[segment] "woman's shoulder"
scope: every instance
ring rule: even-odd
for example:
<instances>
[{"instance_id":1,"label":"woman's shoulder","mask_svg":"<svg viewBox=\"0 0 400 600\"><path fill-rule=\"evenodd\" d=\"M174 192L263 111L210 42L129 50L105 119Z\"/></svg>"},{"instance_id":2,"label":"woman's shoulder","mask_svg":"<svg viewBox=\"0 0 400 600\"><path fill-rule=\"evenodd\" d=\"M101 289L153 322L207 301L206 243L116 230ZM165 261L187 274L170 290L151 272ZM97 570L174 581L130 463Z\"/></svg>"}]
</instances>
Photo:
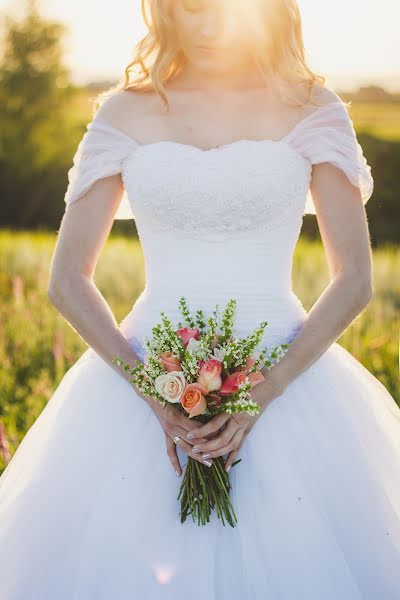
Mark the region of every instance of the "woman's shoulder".
<instances>
[{"instance_id":1,"label":"woman's shoulder","mask_svg":"<svg viewBox=\"0 0 400 600\"><path fill-rule=\"evenodd\" d=\"M112 125L123 129L125 124L133 120L140 112L143 102L141 93L136 91L130 91L123 89L104 94L98 99L98 106L93 117L108 122Z\"/></svg>"},{"instance_id":2,"label":"woman's shoulder","mask_svg":"<svg viewBox=\"0 0 400 600\"><path fill-rule=\"evenodd\" d=\"M341 98L339 94L329 87L316 82L313 86L310 97L310 102L315 104L319 107L323 107L336 104L345 105L346 103L343 98Z\"/></svg>"},{"instance_id":3,"label":"woman's shoulder","mask_svg":"<svg viewBox=\"0 0 400 600\"><path fill-rule=\"evenodd\" d=\"M118 92L110 95L103 101L92 119L86 126L86 130L79 143L73 158L71 167L68 172L68 185L65 196L65 203L69 204L81 198L98 179L122 173L125 160L137 146L136 141L123 132L123 127L118 127L118 111L122 111L125 101L123 93ZM126 199L120 207L117 218L131 218L131 213L126 208ZM130 216L120 216L126 213Z\"/></svg>"},{"instance_id":4,"label":"woman's shoulder","mask_svg":"<svg viewBox=\"0 0 400 600\"><path fill-rule=\"evenodd\" d=\"M303 106L304 114L306 116L319 108L333 104L346 104L339 94L329 87L317 81L310 86L309 82L302 82L294 84L293 83L283 90L287 93L287 97L296 102L298 106Z\"/></svg>"},{"instance_id":5,"label":"woman's shoulder","mask_svg":"<svg viewBox=\"0 0 400 600\"><path fill-rule=\"evenodd\" d=\"M330 88L321 84L314 85L309 98L304 105L304 109L303 118L299 121L298 126L294 128L292 138L295 138L307 140L311 136L327 136L328 139L333 133L333 129L346 134L354 134L354 129L348 107L348 103L336 92Z\"/></svg>"}]
</instances>

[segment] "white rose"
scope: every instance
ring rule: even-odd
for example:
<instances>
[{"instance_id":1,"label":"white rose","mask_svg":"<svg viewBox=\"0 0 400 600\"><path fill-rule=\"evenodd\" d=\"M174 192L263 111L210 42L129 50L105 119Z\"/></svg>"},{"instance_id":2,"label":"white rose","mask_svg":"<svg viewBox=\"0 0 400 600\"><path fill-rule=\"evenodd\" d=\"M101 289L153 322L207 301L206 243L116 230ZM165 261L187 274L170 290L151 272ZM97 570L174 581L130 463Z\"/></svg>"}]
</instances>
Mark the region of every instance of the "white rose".
<instances>
[{"instance_id":1,"label":"white rose","mask_svg":"<svg viewBox=\"0 0 400 600\"><path fill-rule=\"evenodd\" d=\"M192 337L189 341L186 347L187 350L193 353L194 353L198 350L200 343L200 341Z\"/></svg>"},{"instance_id":2,"label":"white rose","mask_svg":"<svg viewBox=\"0 0 400 600\"><path fill-rule=\"evenodd\" d=\"M186 381L182 371L171 371L164 374L159 375L155 380L154 384L157 391L164 399L171 403L178 403L186 386Z\"/></svg>"},{"instance_id":3,"label":"white rose","mask_svg":"<svg viewBox=\"0 0 400 600\"><path fill-rule=\"evenodd\" d=\"M221 362L223 362L225 353L225 349L216 347L215 349L214 347L213 354L215 359Z\"/></svg>"}]
</instances>

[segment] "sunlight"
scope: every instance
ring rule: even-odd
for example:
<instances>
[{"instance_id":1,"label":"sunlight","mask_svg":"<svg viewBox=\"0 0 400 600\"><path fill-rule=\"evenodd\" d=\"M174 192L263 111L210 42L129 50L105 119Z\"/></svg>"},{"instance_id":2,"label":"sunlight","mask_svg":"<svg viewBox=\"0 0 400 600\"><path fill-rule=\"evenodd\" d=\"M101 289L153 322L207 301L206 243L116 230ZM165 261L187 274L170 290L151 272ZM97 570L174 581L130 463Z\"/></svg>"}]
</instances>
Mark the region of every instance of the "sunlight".
<instances>
[{"instance_id":1,"label":"sunlight","mask_svg":"<svg viewBox=\"0 0 400 600\"><path fill-rule=\"evenodd\" d=\"M306 48L311 68L321 72L334 80L354 85L367 81L387 84L389 88L400 84L398 57L400 53L400 37L398 33L398 0L383 0L367 3L363 0L336 0L332 2L317 2L313 0L298 0L302 18ZM74 78L78 83L101 78L118 78L129 61L133 46L145 33L145 27L141 17L140 2L133 0L115 0L111 3L100 4L94 0L64 2L64 0L41 0L40 5L47 16L63 20L71 30L66 43L66 60L72 69ZM0 0L0 10L16 14L23 4L22 0ZM251 3L247 0L234 0L238 6L248 7Z\"/></svg>"}]
</instances>

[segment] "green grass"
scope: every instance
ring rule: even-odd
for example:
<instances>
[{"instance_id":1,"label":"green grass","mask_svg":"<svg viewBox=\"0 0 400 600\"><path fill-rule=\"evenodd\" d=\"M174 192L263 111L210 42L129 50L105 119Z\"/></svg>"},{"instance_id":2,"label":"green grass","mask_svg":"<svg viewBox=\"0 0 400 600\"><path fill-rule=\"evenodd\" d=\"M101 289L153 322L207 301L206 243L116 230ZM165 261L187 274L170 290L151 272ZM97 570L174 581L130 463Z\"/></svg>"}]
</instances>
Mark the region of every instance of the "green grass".
<instances>
[{"instance_id":1,"label":"green grass","mask_svg":"<svg viewBox=\"0 0 400 600\"><path fill-rule=\"evenodd\" d=\"M400 140L400 103L392 102L384 102L380 103L368 102L353 102L350 108L350 113L354 122L355 128L358 134L363 133L367 133L381 139L392 141L396 141Z\"/></svg>"},{"instance_id":2,"label":"green grass","mask_svg":"<svg viewBox=\"0 0 400 600\"><path fill-rule=\"evenodd\" d=\"M0 419L3 423L12 454L27 430L33 423L51 396L64 374L88 346L48 301L47 288L49 265L56 239L55 234L49 233L12 232L3 230L0 235ZM394 284L400 270L400 248L386 246L374 251L374 297L368 306L338 340L386 386L399 404L400 400L398 381L398 346L400 291ZM139 241L111 235L99 260L95 281L119 321L127 314L144 286L143 257ZM328 272L321 243L300 238L294 254L293 287L308 311L328 282ZM0 457L0 471L6 466Z\"/></svg>"}]
</instances>

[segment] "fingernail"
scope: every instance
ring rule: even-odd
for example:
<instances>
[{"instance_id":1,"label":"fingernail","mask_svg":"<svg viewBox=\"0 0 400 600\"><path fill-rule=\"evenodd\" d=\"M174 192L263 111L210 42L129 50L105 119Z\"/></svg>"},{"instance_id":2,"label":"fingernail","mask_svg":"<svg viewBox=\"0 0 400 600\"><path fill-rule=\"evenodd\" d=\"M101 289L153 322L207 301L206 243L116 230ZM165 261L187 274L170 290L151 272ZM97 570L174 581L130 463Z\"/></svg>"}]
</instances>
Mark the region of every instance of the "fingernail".
<instances>
[{"instance_id":1,"label":"fingernail","mask_svg":"<svg viewBox=\"0 0 400 600\"><path fill-rule=\"evenodd\" d=\"M230 472L229 471L231 467L231 465L230 465L226 468L226 472Z\"/></svg>"},{"instance_id":2,"label":"fingernail","mask_svg":"<svg viewBox=\"0 0 400 600\"><path fill-rule=\"evenodd\" d=\"M177 476L179 477L180 475L179 471L175 470Z\"/></svg>"},{"instance_id":3,"label":"fingernail","mask_svg":"<svg viewBox=\"0 0 400 600\"><path fill-rule=\"evenodd\" d=\"M192 450L193 453L200 452L200 449L195 447L193 447Z\"/></svg>"},{"instance_id":4,"label":"fingernail","mask_svg":"<svg viewBox=\"0 0 400 600\"><path fill-rule=\"evenodd\" d=\"M211 454L209 453L205 453L207 454L203 454L202 457L203 459L211 457Z\"/></svg>"},{"instance_id":5,"label":"fingernail","mask_svg":"<svg viewBox=\"0 0 400 600\"><path fill-rule=\"evenodd\" d=\"M213 463L211 463L213 462L207 459L206 459L204 460L203 461L203 462L206 466L211 467Z\"/></svg>"},{"instance_id":6,"label":"fingernail","mask_svg":"<svg viewBox=\"0 0 400 600\"><path fill-rule=\"evenodd\" d=\"M187 435L187 439L188 437L189 439L194 437L194 434L192 433L188 433Z\"/></svg>"}]
</instances>

